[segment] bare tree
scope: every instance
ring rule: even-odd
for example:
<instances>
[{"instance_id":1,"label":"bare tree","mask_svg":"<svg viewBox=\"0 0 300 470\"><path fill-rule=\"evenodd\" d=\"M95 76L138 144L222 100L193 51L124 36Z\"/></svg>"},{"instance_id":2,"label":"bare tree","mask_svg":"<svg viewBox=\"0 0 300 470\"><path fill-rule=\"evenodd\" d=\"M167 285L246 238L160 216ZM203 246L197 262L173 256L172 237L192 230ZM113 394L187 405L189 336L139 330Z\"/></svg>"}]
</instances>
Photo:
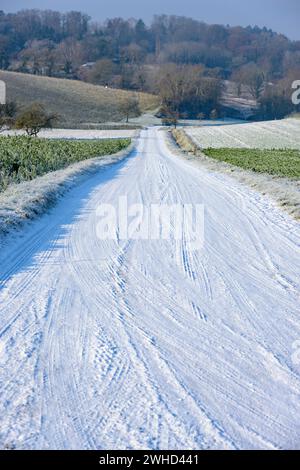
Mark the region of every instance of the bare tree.
<instances>
[{"instance_id":1,"label":"bare tree","mask_svg":"<svg viewBox=\"0 0 300 470\"><path fill-rule=\"evenodd\" d=\"M82 64L84 57L82 44L78 41L74 40L73 38L69 37L58 45L56 52L56 60L62 64L64 71L67 75L71 74Z\"/></svg>"},{"instance_id":2,"label":"bare tree","mask_svg":"<svg viewBox=\"0 0 300 470\"><path fill-rule=\"evenodd\" d=\"M290 89L286 90L279 85L272 86L267 86L259 100L259 106L258 117L263 120L276 119L281 119L287 116L292 113L295 109L291 100L290 93Z\"/></svg>"},{"instance_id":3,"label":"bare tree","mask_svg":"<svg viewBox=\"0 0 300 470\"><path fill-rule=\"evenodd\" d=\"M27 43L27 47L20 52L17 57L21 63L24 70L39 75L45 75L52 76L55 68L55 45L52 41L48 40L34 40Z\"/></svg>"},{"instance_id":4,"label":"bare tree","mask_svg":"<svg viewBox=\"0 0 300 470\"><path fill-rule=\"evenodd\" d=\"M178 66L171 64L166 67L163 67L161 71L161 78L159 82L159 88L162 105L162 115L165 110L169 114L181 116L196 117L201 113L208 115L214 109L218 108L221 91L220 81L216 79L202 76L202 68L197 66Z\"/></svg>"},{"instance_id":5,"label":"bare tree","mask_svg":"<svg viewBox=\"0 0 300 470\"><path fill-rule=\"evenodd\" d=\"M58 118L58 116L54 114L48 114L45 109L44 106L38 103L34 103L29 107L27 108L18 115L16 119L15 126L18 129L24 129L28 136L32 136L36 137L42 128L52 128L53 124Z\"/></svg>"},{"instance_id":6,"label":"bare tree","mask_svg":"<svg viewBox=\"0 0 300 470\"><path fill-rule=\"evenodd\" d=\"M132 117L137 117L141 115L138 96L134 94L127 97L123 98L119 104L119 110L121 114L125 117L127 123L129 122L129 118Z\"/></svg>"},{"instance_id":7,"label":"bare tree","mask_svg":"<svg viewBox=\"0 0 300 470\"><path fill-rule=\"evenodd\" d=\"M239 69L233 73L231 78L235 84L236 93L239 98L242 96L243 86L245 79L244 73Z\"/></svg>"},{"instance_id":8,"label":"bare tree","mask_svg":"<svg viewBox=\"0 0 300 470\"><path fill-rule=\"evenodd\" d=\"M100 85L111 86L113 78L117 71L117 68L113 61L109 59L101 59L95 63L91 69L87 74L87 79L92 83Z\"/></svg>"},{"instance_id":9,"label":"bare tree","mask_svg":"<svg viewBox=\"0 0 300 470\"><path fill-rule=\"evenodd\" d=\"M258 100L262 94L264 90L265 86L265 75L264 71L259 68L256 64L249 64L241 69L240 74L240 81L244 83L247 88L249 93L254 100Z\"/></svg>"}]
</instances>

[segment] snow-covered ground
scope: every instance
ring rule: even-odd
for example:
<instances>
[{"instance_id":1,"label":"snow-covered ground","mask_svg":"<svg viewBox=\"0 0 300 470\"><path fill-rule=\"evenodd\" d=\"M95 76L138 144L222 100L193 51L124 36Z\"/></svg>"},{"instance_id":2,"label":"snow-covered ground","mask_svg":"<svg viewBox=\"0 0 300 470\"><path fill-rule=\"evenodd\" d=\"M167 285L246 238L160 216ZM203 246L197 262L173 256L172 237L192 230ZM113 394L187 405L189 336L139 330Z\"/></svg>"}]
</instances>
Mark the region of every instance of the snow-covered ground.
<instances>
[{"instance_id":1,"label":"snow-covered ground","mask_svg":"<svg viewBox=\"0 0 300 470\"><path fill-rule=\"evenodd\" d=\"M230 125L214 127L195 127L187 128L186 132L200 148L214 148L227 147L240 148L244 147L249 148L289 148L300 149L300 119L291 119L276 121L271 121L250 123L246 123L238 125Z\"/></svg>"},{"instance_id":2,"label":"snow-covered ground","mask_svg":"<svg viewBox=\"0 0 300 470\"><path fill-rule=\"evenodd\" d=\"M299 295L300 245L299 224L276 209L268 199L248 189L230 177L193 166L174 155L165 143L164 133L157 129L143 130L136 149L129 158L93 175L71 190L49 213L30 225L21 236L17 234L0 254L0 443L1 447L24 449L93 449L110 448L193 449L300 448L300 366L295 346L300 339ZM204 203L205 207L205 241L202 250L190 251L185 240L102 240L97 237L99 203L118 205L119 197L126 195L129 203L158 204Z\"/></svg>"},{"instance_id":3,"label":"snow-covered ground","mask_svg":"<svg viewBox=\"0 0 300 470\"><path fill-rule=\"evenodd\" d=\"M137 133L137 131L128 129L122 130L89 130L67 129L46 129L39 132L39 137L43 138L64 139L99 139L122 138L130 138L134 137ZM15 130L11 131L3 131L0 135L25 135L24 131L18 131Z\"/></svg>"},{"instance_id":4,"label":"snow-covered ground","mask_svg":"<svg viewBox=\"0 0 300 470\"><path fill-rule=\"evenodd\" d=\"M223 119L212 120L210 119L208 120L204 119L200 120L192 119L194 120L184 119L179 119L178 124L180 126L211 126L228 125L245 122L237 119L225 118ZM153 114L147 113L149 114L144 114L139 117L130 119L130 125L142 126L143 127L158 126L162 126L162 119L157 117ZM114 122L112 122L107 124L116 125L118 124Z\"/></svg>"}]
</instances>

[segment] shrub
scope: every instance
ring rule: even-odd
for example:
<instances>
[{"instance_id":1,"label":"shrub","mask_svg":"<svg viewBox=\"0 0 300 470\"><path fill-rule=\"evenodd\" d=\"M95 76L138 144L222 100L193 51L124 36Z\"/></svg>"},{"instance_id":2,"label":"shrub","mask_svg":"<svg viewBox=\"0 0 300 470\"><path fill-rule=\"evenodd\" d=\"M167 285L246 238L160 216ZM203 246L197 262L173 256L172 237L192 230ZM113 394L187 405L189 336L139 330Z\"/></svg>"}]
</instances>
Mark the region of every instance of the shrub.
<instances>
[{"instance_id":1,"label":"shrub","mask_svg":"<svg viewBox=\"0 0 300 470\"><path fill-rule=\"evenodd\" d=\"M18 129L24 129L28 136L37 136L41 129L46 128L52 128L53 123L58 119L58 116L54 114L48 114L45 109L44 106L38 103L34 103L19 114L16 119L15 126Z\"/></svg>"}]
</instances>

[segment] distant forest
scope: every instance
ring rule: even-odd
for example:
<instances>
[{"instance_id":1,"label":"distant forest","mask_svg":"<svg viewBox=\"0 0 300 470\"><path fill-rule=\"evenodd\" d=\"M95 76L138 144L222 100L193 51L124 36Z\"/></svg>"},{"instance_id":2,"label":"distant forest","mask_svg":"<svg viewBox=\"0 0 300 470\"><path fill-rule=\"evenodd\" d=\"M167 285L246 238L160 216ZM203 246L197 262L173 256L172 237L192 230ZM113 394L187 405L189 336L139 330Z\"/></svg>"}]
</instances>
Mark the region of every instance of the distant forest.
<instances>
[{"instance_id":1,"label":"distant forest","mask_svg":"<svg viewBox=\"0 0 300 470\"><path fill-rule=\"evenodd\" d=\"M176 111L195 117L201 108L204 114L217 110L221 81L229 80L235 83L237 96L242 95L243 87L247 86L250 97L260 103L262 112L278 118L290 111L290 87L292 80L300 78L300 41L292 41L283 35L266 28L212 25L186 17L160 15L154 17L151 24L147 25L140 19L125 20L121 18L109 19L102 24L93 21L84 13L72 11L64 14L54 11L24 10L13 14L0 11L0 69L57 77L78 79L105 86L163 94L163 101L169 106L172 101L177 100ZM181 77L180 83L174 84L173 91L179 87L182 95L175 97L168 84L175 76ZM190 99L195 93L198 89L200 108ZM212 92L205 103L200 89Z\"/></svg>"}]
</instances>

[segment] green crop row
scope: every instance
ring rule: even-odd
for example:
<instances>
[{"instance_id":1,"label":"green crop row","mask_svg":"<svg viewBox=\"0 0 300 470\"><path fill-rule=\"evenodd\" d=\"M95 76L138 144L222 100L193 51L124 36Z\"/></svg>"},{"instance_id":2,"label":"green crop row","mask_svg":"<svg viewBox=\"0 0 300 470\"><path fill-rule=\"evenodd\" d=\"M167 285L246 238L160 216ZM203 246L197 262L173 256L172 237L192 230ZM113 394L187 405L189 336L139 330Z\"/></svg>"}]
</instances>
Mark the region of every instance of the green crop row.
<instances>
[{"instance_id":1,"label":"green crop row","mask_svg":"<svg viewBox=\"0 0 300 470\"><path fill-rule=\"evenodd\" d=\"M247 170L251 170L255 172L266 173L271 175L296 179L300 179L300 150L286 149L279 149L270 150L239 148L209 148L203 150L203 153L209 157L240 167Z\"/></svg>"},{"instance_id":2,"label":"green crop row","mask_svg":"<svg viewBox=\"0 0 300 470\"><path fill-rule=\"evenodd\" d=\"M87 159L116 153L130 145L130 139L85 140L62 140L38 139L21 136L11 137L0 136L0 191L5 190L10 183L19 183L26 180L31 180L38 176L42 175L49 172L64 168L73 163Z\"/></svg>"}]
</instances>

